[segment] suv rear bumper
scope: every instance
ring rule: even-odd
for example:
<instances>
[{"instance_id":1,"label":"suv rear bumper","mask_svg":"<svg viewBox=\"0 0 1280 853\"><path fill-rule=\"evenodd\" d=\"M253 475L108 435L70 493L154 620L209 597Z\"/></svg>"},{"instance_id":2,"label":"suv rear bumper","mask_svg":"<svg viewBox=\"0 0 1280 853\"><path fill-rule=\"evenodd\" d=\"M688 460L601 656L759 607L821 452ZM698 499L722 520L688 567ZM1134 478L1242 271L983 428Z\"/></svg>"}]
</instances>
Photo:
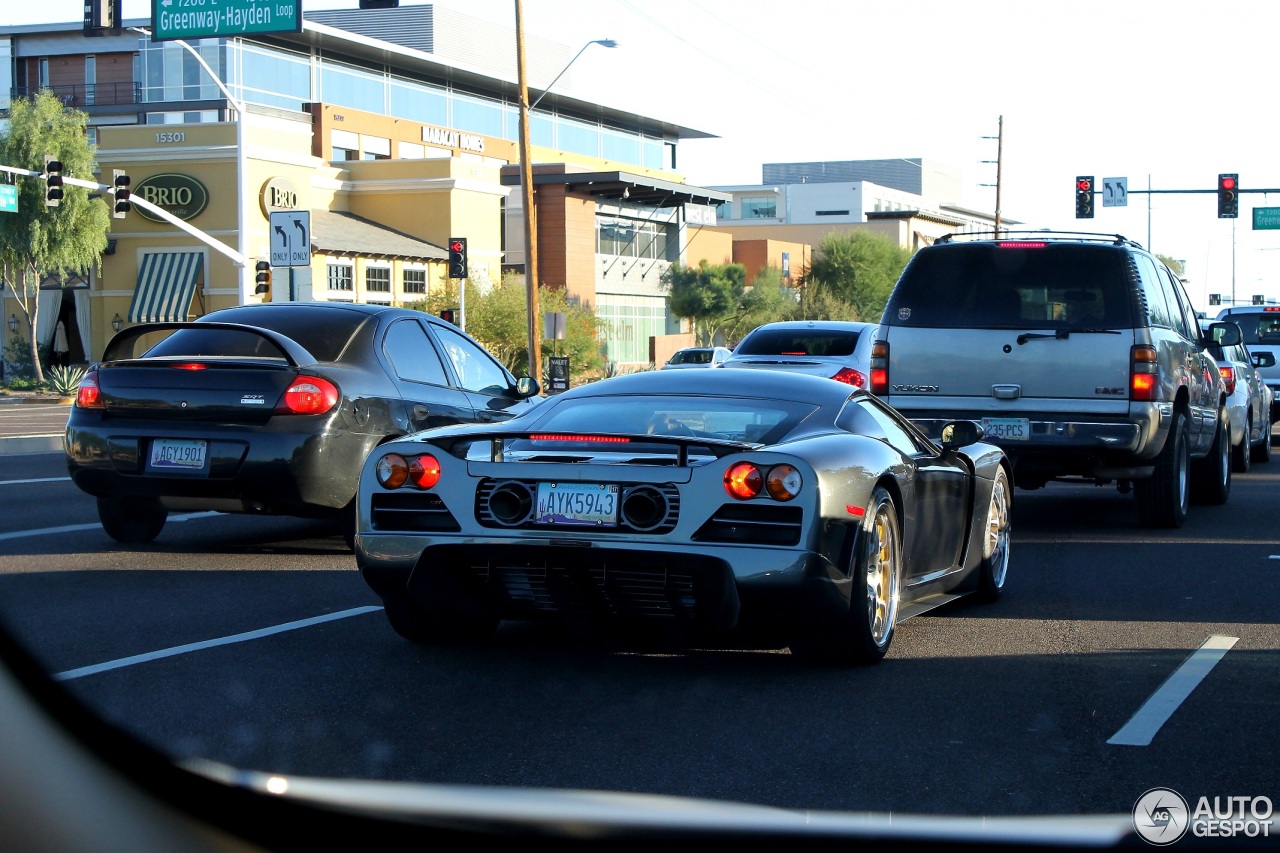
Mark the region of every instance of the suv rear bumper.
<instances>
[{"instance_id":1,"label":"suv rear bumper","mask_svg":"<svg viewBox=\"0 0 1280 853\"><path fill-rule=\"evenodd\" d=\"M1172 416L1172 405L1159 404L1149 408L1140 419L1119 421L1103 421L1063 418L1044 415L1001 414L1000 417L1027 417L1030 437L1023 439L985 438L987 442L1000 446L1013 461L1015 474L1040 475L1032 479L1050 479L1083 477L1106 480L1147 478L1154 471L1154 460L1163 446ZM936 411L900 411L935 440L939 439L942 426L950 420L965 419L981 422L982 416L994 417L992 413L961 412L939 417Z\"/></svg>"}]
</instances>

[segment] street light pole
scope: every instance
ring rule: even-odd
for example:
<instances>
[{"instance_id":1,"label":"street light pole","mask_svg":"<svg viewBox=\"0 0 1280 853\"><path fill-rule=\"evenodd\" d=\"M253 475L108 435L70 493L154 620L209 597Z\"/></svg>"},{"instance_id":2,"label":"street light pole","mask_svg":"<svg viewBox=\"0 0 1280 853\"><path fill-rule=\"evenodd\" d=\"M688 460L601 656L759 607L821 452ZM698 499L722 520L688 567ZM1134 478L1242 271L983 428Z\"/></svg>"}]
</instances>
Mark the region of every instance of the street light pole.
<instances>
[{"instance_id":1,"label":"street light pole","mask_svg":"<svg viewBox=\"0 0 1280 853\"><path fill-rule=\"evenodd\" d=\"M528 362L529 375L541 383L541 330L539 324L539 305L538 288L541 284L538 269L536 208L530 135L530 113L589 45L596 44L611 48L617 46L617 42L611 39L592 40L586 43L562 69L534 102L530 105L527 77L524 33L522 19L522 0L514 0L517 47L517 71L520 106L519 133L520 168L524 221Z\"/></svg>"}]
</instances>

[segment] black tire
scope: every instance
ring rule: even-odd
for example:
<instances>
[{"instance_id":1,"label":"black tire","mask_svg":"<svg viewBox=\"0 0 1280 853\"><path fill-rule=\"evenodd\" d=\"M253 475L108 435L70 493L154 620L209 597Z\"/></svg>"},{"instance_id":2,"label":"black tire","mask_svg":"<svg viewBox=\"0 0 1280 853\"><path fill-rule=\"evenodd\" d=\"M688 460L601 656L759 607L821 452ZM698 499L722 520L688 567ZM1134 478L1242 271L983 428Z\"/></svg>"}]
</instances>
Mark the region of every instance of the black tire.
<instances>
[{"instance_id":1,"label":"black tire","mask_svg":"<svg viewBox=\"0 0 1280 853\"><path fill-rule=\"evenodd\" d=\"M351 502L340 511L339 522L340 533L348 549L354 551L355 547L356 515L356 499L353 498Z\"/></svg>"},{"instance_id":2,"label":"black tire","mask_svg":"<svg viewBox=\"0 0 1280 853\"><path fill-rule=\"evenodd\" d=\"M1156 459L1155 470L1150 478L1135 481L1134 488L1140 523L1146 527L1179 528L1186 522L1189 505L1190 464L1189 448L1186 438L1186 414L1175 411L1165 445Z\"/></svg>"},{"instance_id":3,"label":"black tire","mask_svg":"<svg viewBox=\"0 0 1280 853\"><path fill-rule=\"evenodd\" d=\"M166 523L168 512L153 498L96 497L97 508L100 521L105 532L113 539L124 544L144 544L152 542L162 530Z\"/></svg>"},{"instance_id":4,"label":"black tire","mask_svg":"<svg viewBox=\"0 0 1280 853\"><path fill-rule=\"evenodd\" d=\"M1268 409L1264 414L1266 418L1259 441L1251 449L1252 462L1265 463L1270 461L1272 454L1272 441L1271 434L1273 422Z\"/></svg>"},{"instance_id":5,"label":"black tire","mask_svg":"<svg viewBox=\"0 0 1280 853\"><path fill-rule=\"evenodd\" d=\"M878 663L888 651L896 625L900 594L903 556L897 509L891 496L882 486L874 491L862 524L851 573L852 591L849 611L834 624L812 629L792 644L792 651L802 656L843 664L868 665Z\"/></svg>"},{"instance_id":6,"label":"black tire","mask_svg":"<svg viewBox=\"0 0 1280 853\"><path fill-rule=\"evenodd\" d=\"M1238 444L1231 445L1231 468L1234 473L1247 473L1251 467L1253 446L1251 437L1252 429L1251 419L1246 421L1246 425L1243 436Z\"/></svg>"},{"instance_id":7,"label":"black tire","mask_svg":"<svg viewBox=\"0 0 1280 853\"><path fill-rule=\"evenodd\" d=\"M998 472L992 488L992 495L987 511L982 561L979 565L976 598L983 602L993 602L1001 596L1006 578L1010 552L1012 499L1013 493L1006 473L1002 467Z\"/></svg>"},{"instance_id":8,"label":"black tire","mask_svg":"<svg viewBox=\"0 0 1280 853\"><path fill-rule=\"evenodd\" d=\"M1232 468L1230 459L1231 455L1229 421L1225 411L1219 411L1218 424L1210 450L1204 459L1197 461L1192 470L1193 479L1192 483L1193 495L1199 504L1220 505L1227 503L1230 492Z\"/></svg>"}]
</instances>

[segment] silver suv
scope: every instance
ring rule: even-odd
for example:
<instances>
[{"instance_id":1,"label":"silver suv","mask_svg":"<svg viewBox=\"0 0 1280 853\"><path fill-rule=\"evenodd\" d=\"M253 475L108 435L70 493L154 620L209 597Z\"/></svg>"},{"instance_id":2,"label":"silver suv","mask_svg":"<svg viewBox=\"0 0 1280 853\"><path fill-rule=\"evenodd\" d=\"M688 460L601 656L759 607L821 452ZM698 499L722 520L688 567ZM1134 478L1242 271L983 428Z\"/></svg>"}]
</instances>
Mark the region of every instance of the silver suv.
<instances>
[{"instance_id":1,"label":"silver suv","mask_svg":"<svg viewBox=\"0 0 1280 853\"><path fill-rule=\"evenodd\" d=\"M1039 231L1016 234L951 236L918 251L897 281L883 315L871 358L871 390L936 437L942 424L961 417L981 423L988 440L1000 445L1013 461L1016 486L1035 490L1052 481L1114 483L1122 493L1135 492L1140 522L1146 526L1179 527L1185 522L1191 497L1205 503L1225 503L1231 487L1230 430L1225 391L1215 360L1205 349L1213 339L1227 346L1240 339L1239 329L1214 323L1203 336L1192 303L1177 276L1157 257L1123 236Z\"/></svg>"}]
</instances>

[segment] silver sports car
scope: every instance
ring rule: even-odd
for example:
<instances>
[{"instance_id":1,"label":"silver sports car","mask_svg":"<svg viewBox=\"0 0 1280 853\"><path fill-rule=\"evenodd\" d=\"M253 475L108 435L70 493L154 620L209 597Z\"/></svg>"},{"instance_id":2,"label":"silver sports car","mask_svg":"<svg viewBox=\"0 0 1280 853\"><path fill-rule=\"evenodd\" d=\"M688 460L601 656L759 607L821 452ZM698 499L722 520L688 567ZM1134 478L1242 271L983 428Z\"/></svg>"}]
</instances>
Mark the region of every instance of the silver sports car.
<instances>
[{"instance_id":1,"label":"silver sports car","mask_svg":"<svg viewBox=\"0 0 1280 853\"><path fill-rule=\"evenodd\" d=\"M1010 465L999 447L981 442L981 428L969 420L947 424L939 446L872 394L829 379L769 371L739 371L729 383L723 371L653 371L612 378L570 390L505 423L437 428L391 441L371 452L360 474L355 552L363 578L382 599L392 628L407 639L428 643L483 640L504 619L585 617L612 620L673 620L713 634L762 628L797 652L848 663L876 663L887 653L897 623L970 592L989 602L1001 594L1008 568L1012 495Z\"/></svg>"}]
</instances>

